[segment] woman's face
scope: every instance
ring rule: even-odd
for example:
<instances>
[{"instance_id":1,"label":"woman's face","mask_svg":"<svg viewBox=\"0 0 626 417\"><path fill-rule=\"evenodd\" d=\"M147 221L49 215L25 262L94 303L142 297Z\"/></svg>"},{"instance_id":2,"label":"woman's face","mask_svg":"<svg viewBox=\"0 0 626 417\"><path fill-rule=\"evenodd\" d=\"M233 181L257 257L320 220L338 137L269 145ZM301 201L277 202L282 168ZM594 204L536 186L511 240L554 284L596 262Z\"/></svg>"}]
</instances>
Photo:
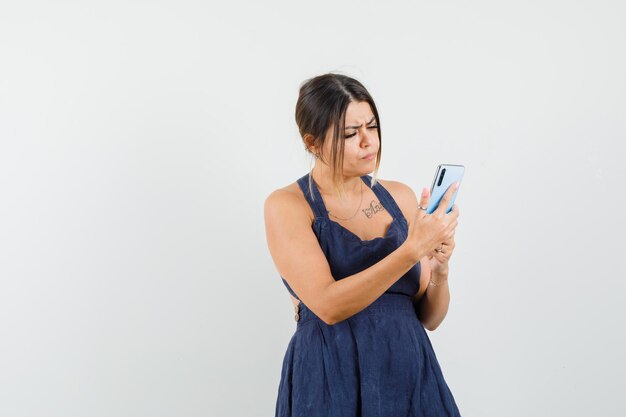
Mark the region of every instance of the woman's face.
<instances>
[{"instance_id":1,"label":"woman's face","mask_svg":"<svg viewBox=\"0 0 626 417\"><path fill-rule=\"evenodd\" d=\"M376 164L376 158L379 147L378 125L369 103L362 101L359 102L351 101L347 107L345 121L345 132L339 132L341 140L345 142L343 165L344 169L344 175L349 176L359 175L360 176L374 171ZM330 161L330 152L334 127L331 127L328 131L326 140L324 144L323 154L326 161ZM371 156L371 159L365 159L366 156Z\"/></svg>"}]
</instances>

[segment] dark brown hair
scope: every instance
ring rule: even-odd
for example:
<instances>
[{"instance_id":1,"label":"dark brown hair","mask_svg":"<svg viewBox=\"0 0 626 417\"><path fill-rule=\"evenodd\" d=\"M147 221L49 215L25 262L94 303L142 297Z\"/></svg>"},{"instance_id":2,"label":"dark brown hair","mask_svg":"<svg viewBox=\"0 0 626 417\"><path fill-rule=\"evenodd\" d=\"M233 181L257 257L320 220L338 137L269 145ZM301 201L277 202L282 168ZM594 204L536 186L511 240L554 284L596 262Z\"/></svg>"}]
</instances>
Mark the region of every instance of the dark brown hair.
<instances>
[{"instance_id":1,"label":"dark brown hair","mask_svg":"<svg viewBox=\"0 0 626 417\"><path fill-rule=\"evenodd\" d=\"M342 178L344 149L345 115L349 103L353 101L357 102L364 101L369 104L377 122L377 127L380 146L376 158L376 166L371 185L376 185L377 175L380 162L382 147L382 141L380 119L373 99L365 87L357 80L345 75L334 73L327 73L307 80L301 84L298 99L296 104L295 119L305 146L305 150L310 153L310 148L313 144L322 150L326 139L326 135L329 129L334 126L330 158L330 164L323 159L323 155L319 155L322 161L333 168L333 180L334 189L342 199L345 194ZM309 174L309 189L311 197L315 198L312 189L312 176ZM313 138L310 143L306 143L305 136L309 135Z\"/></svg>"}]
</instances>

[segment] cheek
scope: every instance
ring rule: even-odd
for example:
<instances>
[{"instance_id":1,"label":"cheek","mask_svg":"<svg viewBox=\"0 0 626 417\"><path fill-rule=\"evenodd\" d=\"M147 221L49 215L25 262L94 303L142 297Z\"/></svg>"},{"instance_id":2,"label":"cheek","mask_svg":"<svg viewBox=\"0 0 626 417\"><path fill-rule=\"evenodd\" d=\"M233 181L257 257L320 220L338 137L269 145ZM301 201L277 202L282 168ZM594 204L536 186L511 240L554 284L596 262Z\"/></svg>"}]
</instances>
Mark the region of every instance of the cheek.
<instances>
[{"instance_id":1,"label":"cheek","mask_svg":"<svg viewBox=\"0 0 626 417\"><path fill-rule=\"evenodd\" d=\"M346 146L344 150L344 161L353 161L358 160L360 156L363 151L362 150L351 147L346 145Z\"/></svg>"}]
</instances>

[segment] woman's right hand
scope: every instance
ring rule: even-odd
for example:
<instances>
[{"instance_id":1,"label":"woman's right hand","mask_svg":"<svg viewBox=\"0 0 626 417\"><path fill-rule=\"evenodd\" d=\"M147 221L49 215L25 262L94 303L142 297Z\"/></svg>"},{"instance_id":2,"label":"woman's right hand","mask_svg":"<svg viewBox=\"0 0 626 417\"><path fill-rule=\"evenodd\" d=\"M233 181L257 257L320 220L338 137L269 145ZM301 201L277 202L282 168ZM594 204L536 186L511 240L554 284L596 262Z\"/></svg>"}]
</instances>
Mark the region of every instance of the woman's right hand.
<instances>
[{"instance_id":1,"label":"woman's right hand","mask_svg":"<svg viewBox=\"0 0 626 417\"><path fill-rule=\"evenodd\" d=\"M449 187L439 204L436 210L431 214L427 214L425 210L417 208L417 212L413 220L409 226L406 242L416 259L416 263L436 249L440 247L443 242L452 238L458 223L459 209L455 203L449 213L444 212L450 204L451 199L458 186L458 182ZM420 200L419 205L424 208L428 207L430 199L430 192L427 188L423 188Z\"/></svg>"}]
</instances>

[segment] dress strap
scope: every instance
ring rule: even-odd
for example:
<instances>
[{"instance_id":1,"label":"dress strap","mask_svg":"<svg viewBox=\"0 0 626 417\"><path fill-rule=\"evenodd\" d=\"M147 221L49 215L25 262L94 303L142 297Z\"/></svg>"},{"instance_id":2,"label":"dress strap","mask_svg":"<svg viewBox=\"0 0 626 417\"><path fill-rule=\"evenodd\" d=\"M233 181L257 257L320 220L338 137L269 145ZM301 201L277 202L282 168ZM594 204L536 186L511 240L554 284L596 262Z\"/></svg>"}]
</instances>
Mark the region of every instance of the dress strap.
<instances>
[{"instance_id":1,"label":"dress strap","mask_svg":"<svg viewBox=\"0 0 626 417\"><path fill-rule=\"evenodd\" d=\"M281 279L282 281L289 293L299 301L301 301L299 298L290 286L285 279L281 276Z\"/></svg>"},{"instance_id":2,"label":"dress strap","mask_svg":"<svg viewBox=\"0 0 626 417\"><path fill-rule=\"evenodd\" d=\"M404 219L406 220L402 212L393 198L386 188L379 182L377 181L375 185L372 188L371 183L372 179L371 175L366 175L361 177L365 183L369 186L382 203L382 204L390 213L395 219L399 220Z\"/></svg>"},{"instance_id":3,"label":"dress strap","mask_svg":"<svg viewBox=\"0 0 626 417\"><path fill-rule=\"evenodd\" d=\"M326 208L320 193L315 182L308 172L297 181L304 195L312 209L316 218L325 217L323 218L328 218L328 216ZM310 192L309 185L309 180L313 193L313 198Z\"/></svg>"}]
</instances>

